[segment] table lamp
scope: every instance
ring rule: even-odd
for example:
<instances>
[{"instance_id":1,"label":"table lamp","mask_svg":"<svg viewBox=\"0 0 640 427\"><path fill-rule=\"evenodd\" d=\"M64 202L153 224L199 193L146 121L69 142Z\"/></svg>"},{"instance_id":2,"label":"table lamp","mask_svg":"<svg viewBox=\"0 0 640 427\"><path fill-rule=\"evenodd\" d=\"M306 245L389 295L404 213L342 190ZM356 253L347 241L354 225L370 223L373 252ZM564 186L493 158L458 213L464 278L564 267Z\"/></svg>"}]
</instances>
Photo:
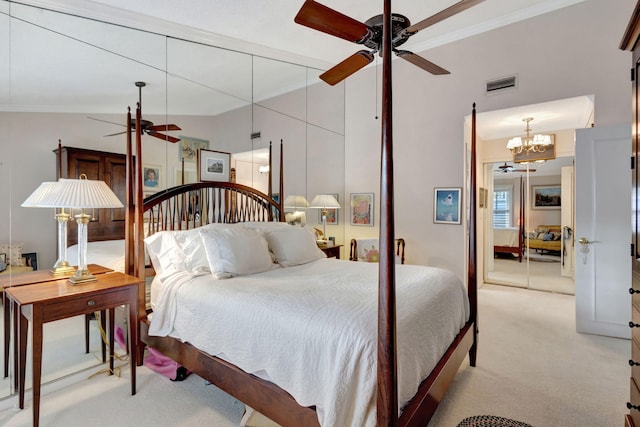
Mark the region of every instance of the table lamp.
<instances>
[{"instance_id":1,"label":"table lamp","mask_svg":"<svg viewBox=\"0 0 640 427\"><path fill-rule=\"evenodd\" d=\"M333 195L329 194L317 194L312 200L309 207L314 208L321 209L323 228L323 241L326 242L326 223L327 209L339 209L341 206Z\"/></svg>"},{"instance_id":2,"label":"table lamp","mask_svg":"<svg viewBox=\"0 0 640 427\"><path fill-rule=\"evenodd\" d=\"M104 181L92 180L87 179L86 175L82 174L79 179L60 179L49 193L51 204L57 206L64 206L71 209L79 209L80 213L74 216L78 225L78 267L75 273L69 280L74 285L98 280L87 270L87 243L88 235L87 230L88 224L92 216L85 213L85 209L104 208L118 208L123 207L122 203Z\"/></svg>"},{"instance_id":3,"label":"table lamp","mask_svg":"<svg viewBox=\"0 0 640 427\"><path fill-rule=\"evenodd\" d=\"M50 271L55 276L67 276L71 275L75 272L75 268L68 263L67 258L67 223L71 215L65 212L65 206L56 205L52 197L56 190L59 182L44 182L20 205L23 207L32 207L60 209L60 212L56 213L55 217L58 223L58 258Z\"/></svg>"}]
</instances>

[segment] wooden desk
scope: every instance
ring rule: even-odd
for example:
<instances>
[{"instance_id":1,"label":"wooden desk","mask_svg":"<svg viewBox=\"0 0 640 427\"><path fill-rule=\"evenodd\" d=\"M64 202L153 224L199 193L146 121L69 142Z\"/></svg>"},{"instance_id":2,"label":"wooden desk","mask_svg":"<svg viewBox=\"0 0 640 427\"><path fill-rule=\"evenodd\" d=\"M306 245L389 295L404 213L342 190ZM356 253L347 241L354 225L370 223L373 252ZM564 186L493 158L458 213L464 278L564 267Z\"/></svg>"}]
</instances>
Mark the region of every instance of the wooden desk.
<instances>
[{"instance_id":1,"label":"wooden desk","mask_svg":"<svg viewBox=\"0 0 640 427\"><path fill-rule=\"evenodd\" d=\"M5 289L9 299L15 304L20 314L18 329L19 355L17 372L19 387L19 408L24 409L25 371L27 345L28 321L32 326L33 427L39 426L39 412L41 381L43 330L44 323L102 310L109 310L110 318L110 329L113 329L113 315L115 307L125 304L129 306L129 348L131 376L131 394L136 395L136 348L138 340L137 331L138 292L139 286L144 286L144 281L122 273L115 272L98 275L96 281L73 286L65 279L9 288ZM110 355L109 366L113 370L113 333L110 333Z\"/></svg>"},{"instance_id":2,"label":"wooden desk","mask_svg":"<svg viewBox=\"0 0 640 427\"><path fill-rule=\"evenodd\" d=\"M340 259L340 248L344 245L338 245L331 246L323 245L318 245L318 246L326 255L328 258L334 257L338 259Z\"/></svg>"},{"instance_id":3,"label":"wooden desk","mask_svg":"<svg viewBox=\"0 0 640 427\"><path fill-rule=\"evenodd\" d=\"M58 276L54 277L48 270L38 270L9 275L0 278L0 285L2 293L2 303L4 310L4 378L8 377L9 363L10 339L10 310L7 304L6 289L11 287L28 285L38 283L53 281L70 276ZM110 269L95 264L91 264L87 266L91 273L95 275L113 271ZM88 320L85 316L85 349L88 354L89 351L89 335ZM106 362L106 347L102 339L102 354L103 362ZM14 327L17 323L17 311L14 309ZM14 356L17 356L17 345L14 349ZM104 330L106 326L103 320L102 326ZM16 386L17 384L17 374L16 376ZM104 319L105 315L100 318Z\"/></svg>"}]
</instances>

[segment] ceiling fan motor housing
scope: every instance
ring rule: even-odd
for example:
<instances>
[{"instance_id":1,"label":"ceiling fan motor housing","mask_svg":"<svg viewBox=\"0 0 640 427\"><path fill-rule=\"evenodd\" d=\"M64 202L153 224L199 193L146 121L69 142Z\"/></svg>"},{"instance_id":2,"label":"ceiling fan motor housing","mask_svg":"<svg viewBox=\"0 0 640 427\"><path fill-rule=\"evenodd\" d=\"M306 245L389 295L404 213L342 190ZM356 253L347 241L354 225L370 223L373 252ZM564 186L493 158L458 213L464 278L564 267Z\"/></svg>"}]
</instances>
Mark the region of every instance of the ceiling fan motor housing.
<instances>
[{"instance_id":1,"label":"ceiling fan motor housing","mask_svg":"<svg viewBox=\"0 0 640 427\"><path fill-rule=\"evenodd\" d=\"M409 39L410 34L404 31L407 28L411 25L410 20L405 16L398 14L392 14L392 46L395 48L405 43ZM364 45L377 51L381 49L383 26L383 15L377 15L365 21L365 24L371 28L373 35L363 42Z\"/></svg>"}]
</instances>

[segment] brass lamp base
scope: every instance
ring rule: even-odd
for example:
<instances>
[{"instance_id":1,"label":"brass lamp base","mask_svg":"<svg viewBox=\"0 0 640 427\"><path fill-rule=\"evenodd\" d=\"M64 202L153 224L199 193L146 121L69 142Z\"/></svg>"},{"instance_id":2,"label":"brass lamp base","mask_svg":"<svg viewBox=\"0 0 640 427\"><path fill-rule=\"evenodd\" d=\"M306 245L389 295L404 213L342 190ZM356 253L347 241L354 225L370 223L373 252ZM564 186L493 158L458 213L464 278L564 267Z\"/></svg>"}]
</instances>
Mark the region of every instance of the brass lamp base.
<instances>
[{"instance_id":1,"label":"brass lamp base","mask_svg":"<svg viewBox=\"0 0 640 427\"><path fill-rule=\"evenodd\" d=\"M97 281L97 277L91 274L88 270L84 269L85 270L78 270L75 275L70 277L68 280L72 285L85 284L83 283L93 282Z\"/></svg>"},{"instance_id":2,"label":"brass lamp base","mask_svg":"<svg viewBox=\"0 0 640 427\"><path fill-rule=\"evenodd\" d=\"M64 262L58 265L54 265L50 272L54 277L58 277L69 276L73 275L76 271L75 267L72 266L67 263L68 262Z\"/></svg>"}]
</instances>

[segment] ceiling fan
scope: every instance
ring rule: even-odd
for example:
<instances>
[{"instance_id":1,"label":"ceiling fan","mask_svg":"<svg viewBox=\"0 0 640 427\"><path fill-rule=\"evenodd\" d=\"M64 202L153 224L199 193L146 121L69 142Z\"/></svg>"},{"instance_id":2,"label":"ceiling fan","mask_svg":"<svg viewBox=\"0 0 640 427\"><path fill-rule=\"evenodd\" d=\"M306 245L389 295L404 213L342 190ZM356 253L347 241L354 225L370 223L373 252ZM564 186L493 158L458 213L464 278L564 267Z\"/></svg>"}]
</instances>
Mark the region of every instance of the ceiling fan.
<instances>
[{"instance_id":1,"label":"ceiling fan","mask_svg":"<svg viewBox=\"0 0 640 427\"><path fill-rule=\"evenodd\" d=\"M498 166L498 168L499 172L506 173L512 173L519 172L523 173L528 171L529 172L536 172L536 169L516 169L513 165L508 165L505 161L504 165Z\"/></svg>"},{"instance_id":2,"label":"ceiling fan","mask_svg":"<svg viewBox=\"0 0 640 427\"><path fill-rule=\"evenodd\" d=\"M141 120L141 129L142 133L173 143L180 141L181 139L171 136L159 132L163 132L181 130L181 128L174 124L168 124L154 125L153 122L146 120ZM139 89L139 105L142 109L142 88L146 86L145 82L138 81L134 83ZM109 121L91 117L87 117L90 119L107 123L114 124L125 127L127 126L119 123ZM104 136L106 137L124 134L128 131L123 131L106 135ZM135 119L131 119L131 129L135 131Z\"/></svg>"},{"instance_id":3,"label":"ceiling fan","mask_svg":"<svg viewBox=\"0 0 640 427\"><path fill-rule=\"evenodd\" d=\"M294 20L297 23L348 41L365 46L371 50L360 50L324 73L319 78L331 85L335 85L373 61L375 53L382 52L383 15L374 16L363 23L317 2L312 0L306 0ZM453 5L417 23L412 25L407 17L399 14L391 14L392 26L392 51L401 58L435 75L450 74L447 70L409 51L396 49L418 32L447 18L463 11L485 0L462 0Z\"/></svg>"}]
</instances>

